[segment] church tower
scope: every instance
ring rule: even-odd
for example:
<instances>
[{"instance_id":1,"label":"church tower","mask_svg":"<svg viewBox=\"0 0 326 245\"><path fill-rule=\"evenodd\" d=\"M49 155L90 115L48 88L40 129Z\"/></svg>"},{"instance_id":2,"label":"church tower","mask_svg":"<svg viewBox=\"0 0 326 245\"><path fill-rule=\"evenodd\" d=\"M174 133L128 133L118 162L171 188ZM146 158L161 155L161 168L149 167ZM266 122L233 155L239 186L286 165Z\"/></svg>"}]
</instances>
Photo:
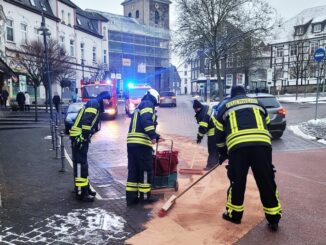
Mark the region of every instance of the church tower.
<instances>
[{"instance_id":1,"label":"church tower","mask_svg":"<svg viewBox=\"0 0 326 245\"><path fill-rule=\"evenodd\" d=\"M170 0L123 0L122 4L124 8L124 16L130 17L134 18L139 21L139 23L149 26L158 27L166 29L169 29L169 5L171 4Z\"/></svg>"}]
</instances>

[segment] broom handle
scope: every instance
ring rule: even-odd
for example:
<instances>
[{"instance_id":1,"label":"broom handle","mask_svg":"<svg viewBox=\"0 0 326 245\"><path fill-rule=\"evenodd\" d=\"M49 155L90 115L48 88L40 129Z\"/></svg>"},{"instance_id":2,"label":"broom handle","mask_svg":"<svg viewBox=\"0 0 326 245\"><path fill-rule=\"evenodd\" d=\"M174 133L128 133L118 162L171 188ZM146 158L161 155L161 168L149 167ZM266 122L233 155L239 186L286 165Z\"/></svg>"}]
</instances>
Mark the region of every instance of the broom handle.
<instances>
[{"instance_id":1,"label":"broom handle","mask_svg":"<svg viewBox=\"0 0 326 245\"><path fill-rule=\"evenodd\" d=\"M184 194L196 184L208 175L220 165L222 165L222 162L221 164L217 164L205 174L203 175L197 180L188 187L178 195L176 196L175 200L179 198Z\"/></svg>"},{"instance_id":2,"label":"broom handle","mask_svg":"<svg viewBox=\"0 0 326 245\"><path fill-rule=\"evenodd\" d=\"M191 164L191 168L192 170L194 163L196 155L197 157L198 148L200 147L196 146L192 160Z\"/></svg>"}]
</instances>

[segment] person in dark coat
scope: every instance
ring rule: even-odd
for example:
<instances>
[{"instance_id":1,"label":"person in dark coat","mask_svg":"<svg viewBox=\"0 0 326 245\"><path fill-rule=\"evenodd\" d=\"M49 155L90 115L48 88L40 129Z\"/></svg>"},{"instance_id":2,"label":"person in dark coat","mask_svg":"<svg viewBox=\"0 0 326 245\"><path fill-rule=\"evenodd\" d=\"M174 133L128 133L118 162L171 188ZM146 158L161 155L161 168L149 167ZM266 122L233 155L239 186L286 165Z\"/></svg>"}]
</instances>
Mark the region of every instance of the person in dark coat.
<instances>
[{"instance_id":1,"label":"person in dark coat","mask_svg":"<svg viewBox=\"0 0 326 245\"><path fill-rule=\"evenodd\" d=\"M53 97L53 101L52 99L54 106L55 104L56 111L59 112L59 105L61 101L61 100L60 96L56 93Z\"/></svg>"},{"instance_id":2,"label":"person in dark coat","mask_svg":"<svg viewBox=\"0 0 326 245\"><path fill-rule=\"evenodd\" d=\"M4 89L3 91L2 89L2 95L1 93L2 97L2 101L4 106L4 108L6 108L7 102L9 95L8 91Z\"/></svg>"},{"instance_id":3,"label":"person in dark coat","mask_svg":"<svg viewBox=\"0 0 326 245\"><path fill-rule=\"evenodd\" d=\"M24 111L25 100L25 96L23 92L19 91L21 92L18 92L16 96L16 100L18 104L21 111Z\"/></svg>"}]
</instances>

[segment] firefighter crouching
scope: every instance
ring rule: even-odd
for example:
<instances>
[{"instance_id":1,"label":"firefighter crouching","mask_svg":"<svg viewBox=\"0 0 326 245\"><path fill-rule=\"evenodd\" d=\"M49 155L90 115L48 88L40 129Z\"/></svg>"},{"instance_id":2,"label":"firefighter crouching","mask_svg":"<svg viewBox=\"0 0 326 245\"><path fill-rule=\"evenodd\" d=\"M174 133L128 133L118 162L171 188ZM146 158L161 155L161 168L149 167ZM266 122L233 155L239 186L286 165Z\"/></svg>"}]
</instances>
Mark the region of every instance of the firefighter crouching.
<instances>
[{"instance_id":1,"label":"firefighter crouching","mask_svg":"<svg viewBox=\"0 0 326 245\"><path fill-rule=\"evenodd\" d=\"M74 176L74 182L76 195L76 199L80 201L90 202L94 201L94 196L97 194L91 190L89 184L88 173L88 169L87 154L90 140L93 131L97 125L101 115L104 111L103 99L109 100L111 97L109 93L106 91L100 93L96 98L91 100L80 110L78 114L75 122L70 131L70 137L72 145L73 168Z\"/></svg>"},{"instance_id":2,"label":"firefighter crouching","mask_svg":"<svg viewBox=\"0 0 326 245\"><path fill-rule=\"evenodd\" d=\"M234 86L231 91L231 99L219 109L214 121L217 131L217 141L220 154L220 163L227 158L229 158L229 164L227 167L227 173L230 180L230 186L227 192L227 198L226 211L222 217L226 220L240 225L244 210L243 202L246 185L246 180L249 167L251 168L258 187L262 204L269 227L273 231L277 231L279 221L282 215L282 210L278 194L272 162L272 151L271 140L268 128L270 121L269 115L266 110L256 98L251 98L247 97L243 86Z\"/></svg>"},{"instance_id":3,"label":"firefighter crouching","mask_svg":"<svg viewBox=\"0 0 326 245\"><path fill-rule=\"evenodd\" d=\"M219 159L217 146L216 143L216 137L215 128L214 124L212 120L213 112L212 107L211 107L207 105L202 105L198 100L194 100L193 104L193 108L196 114L195 115L196 120L199 125L197 136L197 144L200 144L205 134L207 134L208 154L207 164L204 170L208 170L215 166L218 162Z\"/></svg>"},{"instance_id":4,"label":"firefighter crouching","mask_svg":"<svg viewBox=\"0 0 326 245\"><path fill-rule=\"evenodd\" d=\"M156 132L156 119L155 108L159 103L159 93L154 89L149 89L142 99L141 102L136 109L131 118L127 139L128 165L128 177L126 185L126 198L127 206L131 206L139 203L151 203L157 201L158 199L151 195L151 186L153 165L153 158L152 154L153 152L152 145L156 143L159 139L162 140Z\"/></svg>"}]
</instances>

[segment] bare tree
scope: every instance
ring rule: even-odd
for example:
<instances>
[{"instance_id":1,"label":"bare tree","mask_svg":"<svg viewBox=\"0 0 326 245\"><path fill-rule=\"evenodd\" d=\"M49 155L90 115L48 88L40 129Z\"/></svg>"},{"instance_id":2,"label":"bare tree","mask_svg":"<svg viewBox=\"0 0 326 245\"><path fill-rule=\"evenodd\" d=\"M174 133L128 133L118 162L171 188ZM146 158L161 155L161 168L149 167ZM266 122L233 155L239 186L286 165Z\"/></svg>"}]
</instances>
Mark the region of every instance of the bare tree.
<instances>
[{"instance_id":1,"label":"bare tree","mask_svg":"<svg viewBox=\"0 0 326 245\"><path fill-rule=\"evenodd\" d=\"M48 86L46 64L44 44L39 40L34 40L25 45L22 45L19 51L17 51L16 55L13 59L17 66L17 67L26 72L26 74L29 78L30 83L34 86L35 101L35 121L39 120L38 119L37 108L37 88L42 84L44 85L46 92L46 102L53 98L48 98ZM48 42L48 59L50 70L50 74L51 84L59 82L64 78L68 78L74 75L73 64L65 49L61 47L57 41L50 39Z\"/></svg>"},{"instance_id":2,"label":"bare tree","mask_svg":"<svg viewBox=\"0 0 326 245\"><path fill-rule=\"evenodd\" d=\"M273 16L275 12L265 0L176 0L178 14L177 28L174 43L174 47L178 54L185 58L190 56L193 53L199 50L205 50L205 52L215 65L219 93L219 97L223 98L223 84L220 78L220 69L219 62L224 55L240 43L249 38L255 36L257 39L268 32L268 27L272 24Z\"/></svg>"}]
</instances>

